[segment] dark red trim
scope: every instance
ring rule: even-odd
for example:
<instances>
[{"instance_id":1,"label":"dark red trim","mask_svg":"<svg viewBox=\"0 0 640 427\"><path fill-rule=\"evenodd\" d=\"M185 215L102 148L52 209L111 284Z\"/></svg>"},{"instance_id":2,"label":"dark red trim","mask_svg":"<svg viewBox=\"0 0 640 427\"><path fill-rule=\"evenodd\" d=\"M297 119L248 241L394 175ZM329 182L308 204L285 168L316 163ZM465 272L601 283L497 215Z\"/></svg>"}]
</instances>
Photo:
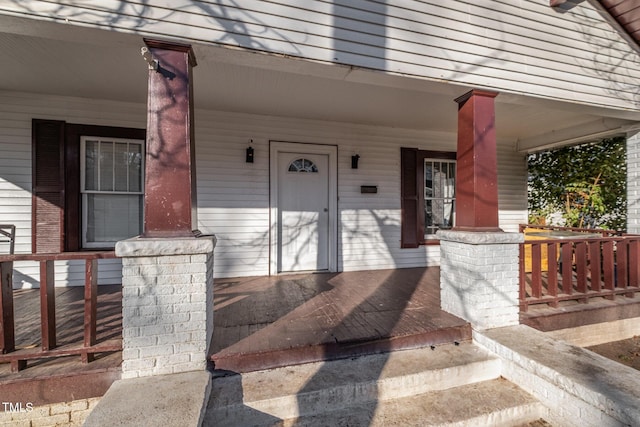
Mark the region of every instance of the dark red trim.
<instances>
[{"instance_id":1,"label":"dark red trim","mask_svg":"<svg viewBox=\"0 0 640 427\"><path fill-rule=\"evenodd\" d=\"M456 99L458 103L458 124L456 198L456 221L455 230L468 231L500 231L498 217L497 158L494 99L498 93L479 90L473 90Z\"/></svg>"},{"instance_id":2,"label":"dark red trim","mask_svg":"<svg viewBox=\"0 0 640 427\"><path fill-rule=\"evenodd\" d=\"M59 252L63 250L64 230L63 222L65 209L64 200L64 171L65 167L64 158L64 143L65 121L33 119L32 124L32 246L32 252Z\"/></svg>"},{"instance_id":3,"label":"dark red trim","mask_svg":"<svg viewBox=\"0 0 640 427\"><path fill-rule=\"evenodd\" d=\"M439 240L425 239L424 190L424 159L435 159L456 160L456 152L425 150L402 147L401 152L401 248L416 248L422 245L439 245Z\"/></svg>"},{"instance_id":4,"label":"dark red trim","mask_svg":"<svg viewBox=\"0 0 640 427\"><path fill-rule=\"evenodd\" d=\"M66 189L65 194L65 227L64 251L71 252L81 250L82 246L81 231L82 233L81 210L80 166L81 160L80 140L82 136L105 138L113 138L146 140L146 129L103 126L82 124L67 124L65 128L65 157L66 161L65 174ZM104 248L109 251L112 248Z\"/></svg>"},{"instance_id":5,"label":"dark red trim","mask_svg":"<svg viewBox=\"0 0 640 427\"><path fill-rule=\"evenodd\" d=\"M71 252L81 250L81 208L80 185L80 136L89 136L105 138L146 139L146 129L141 129L67 123L63 121L32 119L32 173L33 177L32 202L32 252ZM55 240L49 229L42 231L42 224L47 224L50 228L53 221L51 217L52 200L56 194L60 196L57 205L59 211L59 240ZM49 206L49 212L41 212L39 205ZM55 179L55 174L48 171L56 169L59 178ZM53 156L53 151L59 156ZM42 217L48 213L49 217Z\"/></svg>"},{"instance_id":6,"label":"dark red trim","mask_svg":"<svg viewBox=\"0 0 640 427\"><path fill-rule=\"evenodd\" d=\"M418 150L414 148L401 148L401 248L416 248L420 245L417 233L418 227L419 205L419 192L418 177L420 176L417 171L418 159Z\"/></svg>"},{"instance_id":7,"label":"dark red trim","mask_svg":"<svg viewBox=\"0 0 640 427\"><path fill-rule=\"evenodd\" d=\"M195 167L195 143L193 133L193 97L192 70L195 60L190 46L154 40L145 40L150 52L159 65L157 70L149 69L147 129L148 133L146 154L143 237L185 237L197 235L197 213Z\"/></svg>"}]
</instances>

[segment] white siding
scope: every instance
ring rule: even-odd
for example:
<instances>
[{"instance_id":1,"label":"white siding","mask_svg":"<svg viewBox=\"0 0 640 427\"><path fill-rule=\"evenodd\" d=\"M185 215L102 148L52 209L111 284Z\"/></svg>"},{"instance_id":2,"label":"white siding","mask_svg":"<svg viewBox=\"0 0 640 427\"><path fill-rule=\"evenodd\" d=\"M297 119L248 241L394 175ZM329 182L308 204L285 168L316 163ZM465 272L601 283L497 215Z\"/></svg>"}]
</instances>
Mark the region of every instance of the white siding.
<instances>
[{"instance_id":1,"label":"white siding","mask_svg":"<svg viewBox=\"0 0 640 427\"><path fill-rule=\"evenodd\" d=\"M498 181L499 203L499 220L501 228L507 232L518 232L518 225L528 223L527 183L527 170L526 155L515 150L512 143L504 142L498 143Z\"/></svg>"},{"instance_id":2,"label":"white siding","mask_svg":"<svg viewBox=\"0 0 640 427\"><path fill-rule=\"evenodd\" d=\"M439 246L431 246L414 249L400 249L400 147L455 151L457 135L432 132L275 117L198 110L195 114L196 130L198 205L199 228L204 232L217 235L218 243L215 251L214 274L218 277L269 274L269 140L334 145L338 147L339 226L338 261L340 271L433 265L439 264ZM40 95L0 92L0 221L18 225L17 252L31 252L31 118L55 119L78 123L134 127L144 127L146 107L141 105ZM513 144L503 143L499 150L500 222L505 231L516 231L518 223L526 221L526 168L523 155L512 150ZM100 283L120 283L120 266L118 262L102 261ZM74 264L72 268L59 266L58 280L79 284L83 281L83 266ZM16 276L17 285L24 286L38 281L37 266L20 264ZM255 152L255 164L245 163L245 150L251 139ZM360 185L378 185L378 194L360 194ZM351 169L351 157L354 153L361 156L359 169Z\"/></svg>"},{"instance_id":3,"label":"white siding","mask_svg":"<svg viewBox=\"0 0 640 427\"><path fill-rule=\"evenodd\" d=\"M507 0L457 1L421 0L358 1L240 0L221 0L216 3L186 0L150 0L146 2L105 0L86 2L57 2L24 0L0 4L0 12L17 15L151 36L171 37L199 43L228 45L334 63L339 63L514 93L525 93L541 97L620 108L639 110L636 83L640 75L640 57L587 1L566 13L558 13L541 0Z\"/></svg>"},{"instance_id":4,"label":"white siding","mask_svg":"<svg viewBox=\"0 0 640 427\"><path fill-rule=\"evenodd\" d=\"M49 96L0 91L0 223L16 224L16 253L31 253L31 161L31 124L32 118L63 120L73 123L84 123L100 125L139 127L146 127L146 110L144 106L104 101ZM60 284L80 285L84 283L84 262L56 262L56 281ZM28 288L39 284L39 268L37 263L17 262L14 266L14 286ZM99 264L99 284L114 284L121 283L121 262L117 260L101 260ZM6 248L0 248L5 254Z\"/></svg>"}]
</instances>

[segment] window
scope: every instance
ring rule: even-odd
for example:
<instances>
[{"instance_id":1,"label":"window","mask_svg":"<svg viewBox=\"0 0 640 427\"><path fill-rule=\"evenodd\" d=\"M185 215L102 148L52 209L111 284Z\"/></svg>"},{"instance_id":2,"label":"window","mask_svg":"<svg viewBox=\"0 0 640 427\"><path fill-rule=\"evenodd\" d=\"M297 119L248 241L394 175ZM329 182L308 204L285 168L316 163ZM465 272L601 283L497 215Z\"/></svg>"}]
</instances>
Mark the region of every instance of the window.
<instances>
[{"instance_id":1,"label":"window","mask_svg":"<svg viewBox=\"0 0 640 427\"><path fill-rule=\"evenodd\" d=\"M452 160L433 159L429 158L424 160L424 193L425 227L424 238L427 239L435 235L436 231L440 229L449 229L455 224L455 170L456 162Z\"/></svg>"},{"instance_id":2,"label":"window","mask_svg":"<svg viewBox=\"0 0 640 427\"><path fill-rule=\"evenodd\" d=\"M118 241L138 235L142 229L144 154L143 156L144 141L112 138L107 139L82 136L81 144L82 246L86 248L98 248L111 247Z\"/></svg>"},{"instance_id":3,"label":"window","mask_svg":"<svg viewBox=\"0 0 640 427\"><path fill-rule=\"evenodd\" d=\"M435 233L440 229L447 229L455 226L455 204L456 152L429 151L410 148L401 148L401 246L405 248L415 248L422 244L436 242Z\"/></svg>"},{"instance_id":4,"label":"window","mask_svg":"<svg viewBox=\"0 0 640 427\"><path fill-rule=\"evenodd\" d=\"M301 158L291 162L288 168L288 172L306 172L317 173L318 171L316 164L307 159Z\"/></svg>"},{"instance_id":5,"label":"window","mask_svg":"<svg viewBox=\"0 0 640 427\"><path fill-rule=\"evenodd\" d=\"M32 253L50 253L112 247L115 239L132 237L139 234L143 185L144 155L143 149L146 132L142 129L67 123L63 121L32 119L32 151L33 155L32 182Z\"/></svg>"}]
</instances>

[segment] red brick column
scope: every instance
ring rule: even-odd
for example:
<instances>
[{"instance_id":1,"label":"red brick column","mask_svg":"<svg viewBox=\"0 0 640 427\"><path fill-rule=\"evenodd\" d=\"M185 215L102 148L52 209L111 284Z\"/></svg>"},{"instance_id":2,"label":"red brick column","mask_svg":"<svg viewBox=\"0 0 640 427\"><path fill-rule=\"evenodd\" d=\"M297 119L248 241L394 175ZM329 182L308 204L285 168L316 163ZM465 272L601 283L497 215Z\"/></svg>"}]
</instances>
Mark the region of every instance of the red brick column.
<instances>
[{"instance_id":1,"label":"red brick column","mask_svg":"<svg viewBox=\"0 0 640 427\"><path fill-rule=\"evenodd\" d=\"M154 40L145 39L146 44L154 59L158 61L157 69L149 69L147 135L145 177L144 216L143 237L180 237L193 236L197 226L196 207L195 154L193 131L193 97L192 68L196 63L191 46Z\"/></svg>"},{"instance_id":2,"label":"red brick column","mask_svg":"<svg viewBox=\"0 0 640 427\"><path fill-rule=\"evenodd\" d=\"M502 231L498 225L497 155L495 128L495 118L494 99L498 93L478 90L473 90L454 100L459 104L458 111L457 175L456 186L456 225L454 230L465 231Z\"/></svg>"}]
</instances>

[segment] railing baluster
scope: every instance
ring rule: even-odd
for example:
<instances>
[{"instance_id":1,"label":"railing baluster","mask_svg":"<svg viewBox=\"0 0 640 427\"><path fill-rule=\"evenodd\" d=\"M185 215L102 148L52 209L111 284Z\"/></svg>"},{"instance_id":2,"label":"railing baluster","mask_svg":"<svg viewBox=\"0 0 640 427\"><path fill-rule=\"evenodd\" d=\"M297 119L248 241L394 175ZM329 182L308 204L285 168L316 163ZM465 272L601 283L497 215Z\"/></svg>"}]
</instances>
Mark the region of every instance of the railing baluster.
<instances>
[{"instance_id":1,"label":"railing baluster","mask_svg":"<svg viewBox=\"0 0 640 427\"><path fill-rule=\"evenodd\" d=\"M627 275L627 258L628 254L627 241L626 239L617 240L616 255L615 259L616 263L616 288L627 288L628 284Z\"/></svg>"},{"instance_id":2,"label":"railing baluster","mask_svg":"<svg viewBox=\"0 0 640 427\"><path fill-rule=\"evenodd\" d=\"M54 261L50 260L40 261L40 299L41 315L42 349L45 351L50 350L56 347L56 327L55 304L55 280Z\"/></svg>"},{"instance_id":3,"label":"railing baluster","mask_svg":"<svg viewBox=\"0 0 640 427\"><path fill-rule=\"evenodd\" d=\"M602 266L601 261L601 241L597 240L599 241L589 242L589 251L590 273L590 278L591 284L590 289L593 291L601 292L601 270Z\"/></svg>"},{"instance_id":4,"label":"railing baluster","mask_svg":"<svg viewBox=\"0 0 640 427\"><path fill-rule=\"evenodd\" d=\"M563 293L570 295L573 294L573 242L563 242L561 243L562 283L562 287Z\"/></svg>"},{"instance_id":5,"label":"railing baluster","mask_svg":"<svg viewBox=\"0 0 640 427\"><path fill-rule=\"evenodd\" d=\"M532 281L531 285L532 289L532 297L536 298L540 298L542 295L542 289L541 266L542 266L541 259L541 244L537 243L532 243L531 245L532 277Z\"/></svg>"},{"instance_id":6,"label":"railing baluster","mask_svg":"<svg viewBox=\"0 0 640 427\"><path fill-rule=\"evenodd\" d=\"M547 244L548 264L548 291L549 295L554 297L554 300L549 304L553 307L558 307L558 302L557 298L558 294L558 263L557 244L553 243Z\"/></svg>"},{"instance_id":7,"label":"railing baluster","mask_svg":"<svg viewBox=\"0 0 640 427\"><path fill-rule=\"evenodd\" d=\"M578 292L586 295L587 291L587 245L585 241L580 241L575 243L575 257L576 273L577 283L576 287ZM587 302L586 298L579 300L582 302Z\"/></svg>"},{"instance_id":8,"label":"railing baluster","mask_svg":"<svg viewBox=\"0 0 640 427\"><path fill-rule=\"evenodd\" d=\"M638 287L640 284L640 240L637 238L628 238L629 246L628 256L629 272L629 287Z\"/></svg>"},{"instance_id":9,"label":"railing baluster","mask_svg":"<svg viewBox=\"0 0 640 427\"><path fill-rule=\"evenodd\" d=\"M0 262L0 354L4 354L15 350L15 335L12 282L13 262L8 261L4 262Z\"/></svg>"},{"instance_id":10,"label":"railing baluster","mask_svg":"<svg viewBox=\"0 0 640 427\"><path fill-rule=\"evenodd\" d=\"M97 289L98 267L98 261L95 259L87 259L85 266L84 306L84 347L90 347L96 345L97 304ZM82 353L82 361L86 363L94 361L94 353Z\"/></svg>"},{"instance_id":11,"label":"railing baluster","mask_svg":"<svg viewBox=\"0 0 640 427\"><path fill-rule=\"evenodd\" d=\"M613 292L615 288L615 273L614 250L614 246L615 244L613 240L609 240L604 242L602 246L602 262L603 266L604 286L606 290ZM606 296L607 299L613 299L614 297L613 293Z\"/></svg>"}]
</instances>

